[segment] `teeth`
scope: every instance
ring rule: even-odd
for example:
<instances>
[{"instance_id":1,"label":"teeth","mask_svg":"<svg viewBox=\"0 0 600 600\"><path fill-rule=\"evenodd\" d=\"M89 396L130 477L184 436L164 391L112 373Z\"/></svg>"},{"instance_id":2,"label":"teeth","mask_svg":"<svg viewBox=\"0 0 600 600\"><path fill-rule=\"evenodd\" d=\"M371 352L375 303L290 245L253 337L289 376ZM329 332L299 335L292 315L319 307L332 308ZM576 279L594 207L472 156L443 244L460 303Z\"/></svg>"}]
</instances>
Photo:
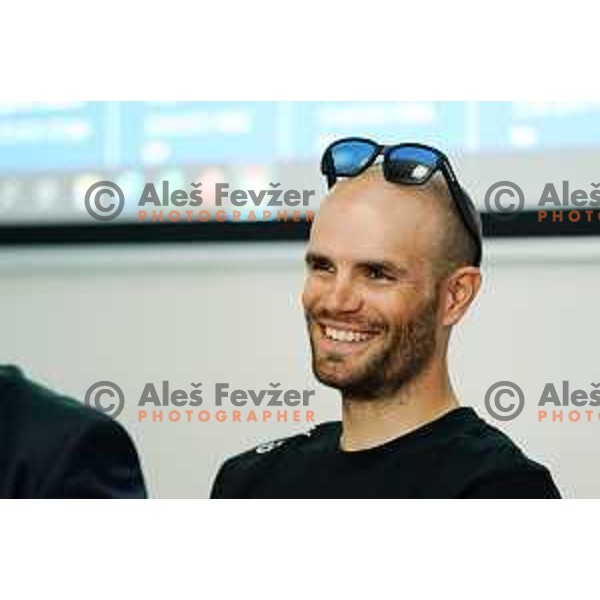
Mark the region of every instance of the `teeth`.
<instances>
[{"instance_id":1,"label":"teeth","mask_svg":"<svg viewBox=\"0 0 600 600\"><path fill-rule=\"evenodd\" d=\"M337 341L352 342L356 342L365 341L371 338L372 334L356 332L345 330L341 330L326 326L325 329L325 334L327 338Z\"/></svg>"}]
</instances>

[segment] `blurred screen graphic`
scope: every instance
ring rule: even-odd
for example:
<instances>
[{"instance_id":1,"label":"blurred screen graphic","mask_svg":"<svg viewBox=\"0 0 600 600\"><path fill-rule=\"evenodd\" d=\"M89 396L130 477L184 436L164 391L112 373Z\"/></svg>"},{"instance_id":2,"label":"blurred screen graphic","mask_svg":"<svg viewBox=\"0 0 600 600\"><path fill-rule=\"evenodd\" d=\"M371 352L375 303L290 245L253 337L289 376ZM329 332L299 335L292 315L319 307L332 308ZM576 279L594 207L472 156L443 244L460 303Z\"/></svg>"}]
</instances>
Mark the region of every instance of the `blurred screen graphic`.
<instances>
[{"instance_id":1,"label":"blurred screen graphic","mask_svg":"<svg viewBox=\"0 0 600 600\"><path fill-rule=\"evenodd\" d=\"M2 225L65 225L91 222L84 205L85 193L94 182L105 180L117 182L127 198L119 222L137 222L139 195L146 182L169 182L170 189L189 188L191 182L202 182L205 206L214 201L210 194L216 182L228 182L232 189L265 189L272 183L281 183L283 187L318 190L305 210L315 208L324 189L319 170L319 158L325 146L337 137L364 136L385 143L413 141L435 145L450 154L477 158L467 171L471 180L477 179L477 164L502 157L514 160L528 156L529 164L536 167L548 152L586 151L596 157L600 147L600 103L586 102L67 102L59 103L0 103L0 221Z\"/></svg>"}]
</instances>

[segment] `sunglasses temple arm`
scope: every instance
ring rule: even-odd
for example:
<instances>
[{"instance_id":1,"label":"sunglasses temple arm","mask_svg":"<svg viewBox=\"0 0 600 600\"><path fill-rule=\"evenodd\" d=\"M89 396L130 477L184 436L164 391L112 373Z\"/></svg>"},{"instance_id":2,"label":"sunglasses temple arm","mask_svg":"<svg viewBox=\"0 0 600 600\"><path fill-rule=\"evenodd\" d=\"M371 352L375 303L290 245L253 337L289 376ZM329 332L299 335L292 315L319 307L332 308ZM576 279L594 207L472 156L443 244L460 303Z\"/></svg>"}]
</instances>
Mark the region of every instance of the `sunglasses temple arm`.
<instances>
[{"instance_id":1,"label":"sunglasses temple arm","mask_svg":"<svg viewBox=\"0 0 600 600\"><path fill-rule=\"evenodd\" d=\"M478 248L478 252L481 252L479 237L476 230L476 226L472 221L472 216L470 215L468 206L462 190L454 173L449 163L444 160L441 164L441 168L445 176L451 193L454 199L463 222L465 226L475 241Z\"/></svg>"}]
</instances>

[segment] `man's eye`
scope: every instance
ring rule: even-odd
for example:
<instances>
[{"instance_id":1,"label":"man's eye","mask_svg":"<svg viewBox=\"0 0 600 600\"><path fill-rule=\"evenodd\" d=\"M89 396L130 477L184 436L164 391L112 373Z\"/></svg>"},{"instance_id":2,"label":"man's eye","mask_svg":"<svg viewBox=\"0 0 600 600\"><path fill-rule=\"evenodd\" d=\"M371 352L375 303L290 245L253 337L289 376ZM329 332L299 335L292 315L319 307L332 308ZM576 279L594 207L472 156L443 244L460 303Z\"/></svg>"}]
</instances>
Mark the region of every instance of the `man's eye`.
<instances>
[{"instance_id":1,"label":"man's eye","mask_svg":"<svg viewBox=\"0 0 600 600\"><path fill-rule=\"evenodd\" d=\"M367 271L367 278L374 280L392 280L393 278L384 268L376 267L370 267Z\"/></svg>"},{"instance_id":2,"label":"man's eye","mask_svg":"<svg viewBox=\"0 0 600 600\"><path fill-rule=\"evenodd\" d=\"M309 266L310 270L317 271L326 271L331 272L333 268L331 264L324 261L314 261L309 264Z\"/></svg>"}]
</instances>

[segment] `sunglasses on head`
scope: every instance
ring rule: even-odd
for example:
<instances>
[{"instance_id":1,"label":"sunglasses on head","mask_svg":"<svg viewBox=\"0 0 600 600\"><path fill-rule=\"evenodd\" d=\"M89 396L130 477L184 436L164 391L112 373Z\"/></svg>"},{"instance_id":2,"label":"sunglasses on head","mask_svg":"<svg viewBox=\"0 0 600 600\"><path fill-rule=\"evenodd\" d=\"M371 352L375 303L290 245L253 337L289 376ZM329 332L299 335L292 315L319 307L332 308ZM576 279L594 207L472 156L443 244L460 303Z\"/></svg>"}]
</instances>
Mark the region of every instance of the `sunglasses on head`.
<instances>
[{"instance_id":1,"label":"sunglasses on head","mask_svg":"<svg viewBox=\"0 0 600 600\"><path fill-rule=\"evenodd\" d=\"M474 205L459 183L448 159L442 152L432 147L416 143L406 143L388 146L379 144L367 138L350 137L338 140L329 145L324 152L321 162L321 172L326 176L329 189L333 186L339 177L356 177L371 166L379 156L383 155L382 167L384 176L387 181L408 185L425 185L437 171L442 173L462 221L476 245L475 267L480 265L482 252L482 242L479 221Z\"/></svg>"}]
</instances>

